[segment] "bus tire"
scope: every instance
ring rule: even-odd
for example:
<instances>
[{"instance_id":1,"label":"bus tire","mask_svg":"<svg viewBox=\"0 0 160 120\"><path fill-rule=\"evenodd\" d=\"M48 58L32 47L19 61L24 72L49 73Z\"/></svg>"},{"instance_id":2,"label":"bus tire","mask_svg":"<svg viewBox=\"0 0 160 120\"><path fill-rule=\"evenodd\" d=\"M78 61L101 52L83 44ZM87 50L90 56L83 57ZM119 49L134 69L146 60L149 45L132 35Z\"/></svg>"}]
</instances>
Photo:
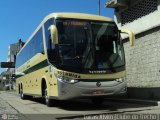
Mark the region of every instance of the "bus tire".
<instances>
[{"instance_id":1,"label":"bus tire","mask_svg":"<svg viewBox=\"0 0 160 120\"><path fill-rule=\"evenodd\" d=\"M104 98L91 98L92 103L96 105L100 105L103 104L104 100Z\"/></svg>"},{"instance_id":2,"label":"bus tire","mask_svg":"<svg viewBox=\"0 0 160 120\"><path fill-rule=\"evenodd\" d=\"M47 88L46 86L44 93L45 102L48 107L51 107L52 105L52 100L49 98Z\"/></svg>"},{"instance_id":3,"label":"bus tire","mask_svg":"<svg viewBox=\"0 0 160 120\"><path fill-rule=\"evenodd\" d=\"M26 94L25 96L22 89L20 92L20 98L23 100L27 99L26 98Z\"/></svg>"}]
</instances>

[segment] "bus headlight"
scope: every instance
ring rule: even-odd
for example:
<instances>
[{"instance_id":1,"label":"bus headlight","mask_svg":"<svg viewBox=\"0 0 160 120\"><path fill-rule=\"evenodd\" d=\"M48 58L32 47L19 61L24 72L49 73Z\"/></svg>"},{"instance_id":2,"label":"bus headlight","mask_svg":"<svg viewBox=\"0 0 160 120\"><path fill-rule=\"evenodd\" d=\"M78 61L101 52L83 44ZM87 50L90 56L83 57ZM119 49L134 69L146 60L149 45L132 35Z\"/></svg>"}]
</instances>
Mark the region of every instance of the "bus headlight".
<instances>
[{"instance_id":1,"label":"bus headlight","mask_svg":"<svg viewBox=\"0 0 160 120\"><path fill-rule=\"evenodd\" d=\"M125 81L125 77L121 78L117 78L116 81L119 82L124 82Z\"/></svg>"},{"instance_id":2,"label":"bus headlight","mask_svg":"<svg viewBox=\"0 0 160 120\"><path fill-rule=\"evenodd\" d=\"M73 84L78 82L78 80L70 79L66 77L58 76L57 77L58 81L65 82L66 83Z\"/></svg>"},{"instance_id":3,"label":"bus headlight","mask_svg":"<svg viewBox=\"0 0 160 120\"><path fill-rule=\"evenodd\" d=\"M76 80L72 79L72 81L71 79L69 83L73 84L78 82L78 80Z\"/></svg>"}]
</instances>

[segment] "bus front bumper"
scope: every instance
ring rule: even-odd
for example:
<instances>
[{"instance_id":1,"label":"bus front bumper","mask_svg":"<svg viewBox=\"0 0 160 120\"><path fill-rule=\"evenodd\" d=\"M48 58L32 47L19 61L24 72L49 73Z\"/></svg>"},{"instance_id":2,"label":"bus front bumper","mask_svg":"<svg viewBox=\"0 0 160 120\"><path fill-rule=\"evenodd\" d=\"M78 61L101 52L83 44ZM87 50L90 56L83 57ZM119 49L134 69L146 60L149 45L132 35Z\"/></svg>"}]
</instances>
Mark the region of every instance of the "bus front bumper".
<instances>
[{"instance_id":1,"label":"bus front bumper","mask_svg":"<svg viewBox=\"0 0 160 120\"><path fill-rule=\"evenodd\" d=\"M60 81L58 83L58 98L56 99L61 100L66 100L74 98L85 97L99 97L116 96L123 95L125 94L127 89L126 85L126 81L120 82L119 82L115 80L111 81L93 82L88 82L82 81L77 83L71 84Z\"/></svg>"}]
</instances>

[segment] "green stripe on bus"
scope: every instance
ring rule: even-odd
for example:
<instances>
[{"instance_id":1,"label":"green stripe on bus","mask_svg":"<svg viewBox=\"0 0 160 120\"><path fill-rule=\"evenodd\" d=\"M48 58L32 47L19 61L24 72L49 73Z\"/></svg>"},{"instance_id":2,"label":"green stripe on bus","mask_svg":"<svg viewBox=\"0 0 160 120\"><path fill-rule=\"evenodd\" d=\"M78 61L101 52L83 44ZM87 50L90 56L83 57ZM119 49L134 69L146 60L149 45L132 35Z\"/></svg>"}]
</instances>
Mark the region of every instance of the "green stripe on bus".
<instances>
[{"instance_id":1,"label":"green stripe on bus","mask_svg":"<svg viewBox=\"0 0 160 120\"><path fill-rule=\"evenodd\" d=\"M48 66L49 65L47 59L39 63L24 71L23 74L24 72L26 76L28 74L34 72L38 70ZM16 76L16 78L23 77L21 76Z\"/></svg>"},{"instance_id":2,"label":"green stripe on bus","mask_svg":"<svg viewBox=\"0 0 160 120\"><path fill-rule=\"evenodd\" d=\"M43 68L47 66L48 66L48 64L47 60L45 60L39 63L34 66L33 66L30 68L24 71L25 74L28 74Z\"/></svg>"}]
</instances>

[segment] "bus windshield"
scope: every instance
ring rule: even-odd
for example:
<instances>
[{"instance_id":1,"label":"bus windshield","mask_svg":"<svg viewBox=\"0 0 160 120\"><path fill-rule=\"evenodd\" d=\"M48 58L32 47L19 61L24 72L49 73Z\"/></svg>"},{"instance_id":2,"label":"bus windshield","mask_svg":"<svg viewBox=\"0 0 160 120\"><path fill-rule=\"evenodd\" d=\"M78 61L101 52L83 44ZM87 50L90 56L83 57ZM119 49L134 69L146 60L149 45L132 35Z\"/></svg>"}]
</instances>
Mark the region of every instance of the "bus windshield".
<instances>
[{"instance_id":1,"label":"bus windshield","mask_svg":"<svg viewBox=\"0 0 160 120\"><path fill-rule=\"evenodd\" d=\"M66 20L62 19L62 20L58 19L60 20L56 20L56 24L58 31L58 48L60 60L62 69L66 70L81 71L81 72L95 70L104 70L110 72L117 72L121 71L125 69L124 52L123 46L120 39L120 35L117 26L113 23L109 22L93 21L86 20L88 21L80 20Z\"/></svg>"}]
</instances>

